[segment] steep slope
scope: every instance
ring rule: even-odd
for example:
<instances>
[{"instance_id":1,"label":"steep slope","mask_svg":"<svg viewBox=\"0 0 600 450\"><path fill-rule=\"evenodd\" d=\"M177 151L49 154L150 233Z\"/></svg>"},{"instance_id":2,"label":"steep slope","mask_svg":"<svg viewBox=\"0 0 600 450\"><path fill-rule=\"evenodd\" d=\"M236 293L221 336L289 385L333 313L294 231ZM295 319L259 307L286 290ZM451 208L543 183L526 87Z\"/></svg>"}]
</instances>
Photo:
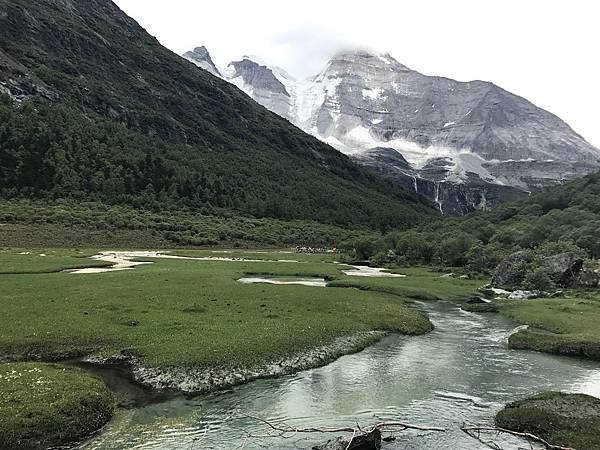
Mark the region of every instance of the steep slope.
<instances>
[{"instance_id":1,"label":"steep slope","mask_svg":"<svg viewBox=\"0 0 600 450\"><path fill-rule=\"evenodd\" d=\"M595 173L548 188L525 199L500 205L489 211L475 211L463 217L440 217L412 230L389 233L376 241L353 247L360 249L359 257L366 258L375 256L378 264L389 262L406 265L419 264L431 264L453 267L464 267L473 272L493 273L500 262L508 256L521 251L526 252L518 255L508 264L518 273L524 273L534 268L532 257L556 255L565 252L575 252L596 260L600 257L600 173ZM597 267L595 261L584 282L590 287L599 287L600 274L592 272ZM549 288L539 286L533 277L530 281L530 288L544 290Z\"/></svg>"},{"instance_id":2,"label":"steep slope","mask_svg":"<svg viewBox=\"0 0 600 450\"><path fill-rule=\"evenodd\" d=\"M377 54L361 51L351 51L335 55L320 74L308 80L296 82L288 76L284 92L265 83L257 90L253 78L247 77L237 85L259 102L368 167L434 200L443 213L461 215L474 209L482 209L535 192L545 187L598 170L600 166L600 151L588 143L559 118L525 100L490 83L481 81L459 82L450 79L423 75L401 64L388 54ZM279 70L254 63L262 72L262 79L282 80ZM396 165L390 152L399 152L409 165ZM254 62L246 60L245 65L250 66Z\"/></svg>"},{"instance_id":3,"label":"steep slope","mask_svg":"<svg viewBox=\"0 0 600 450\"><path fill-rule=\"evenodd\" d=\"M72 1L68 0L0 0L0 87L9 100L0 101L0 190L4 196L34 196L73 197L156 207L173 205L201 208L213 213L217 208L234 209L246 214L291 219L308 219L344 225L406 226L433 212L424 200L408 192L395 192L387 182L364 171L334 149L309 136L257 104L233 86L171 53L109 0Z\"/></svg>"}]
</instances>

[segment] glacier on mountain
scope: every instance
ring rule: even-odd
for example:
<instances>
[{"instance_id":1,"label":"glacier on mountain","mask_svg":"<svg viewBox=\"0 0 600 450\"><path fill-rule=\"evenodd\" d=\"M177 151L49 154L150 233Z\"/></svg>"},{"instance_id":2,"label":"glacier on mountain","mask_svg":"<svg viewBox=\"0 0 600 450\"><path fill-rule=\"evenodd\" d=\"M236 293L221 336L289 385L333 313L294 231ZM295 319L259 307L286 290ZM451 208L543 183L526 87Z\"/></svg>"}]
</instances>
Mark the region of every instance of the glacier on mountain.
<instances>
[{"instance_id":1,"label":"glacier on mountain","mask_svg":"<svg viewBox=\"0 0 600 450\"><path fill-rule=\"evenodd\" d=\"M333 56L320 73L305 80L297 80L281 68L271 66L254 57L246 56L218 70L203 47L184 55L187 59L236 85L259 103L364 165L405 187L430 197L444 213L460 215L478 208L490 207L502 201L521 197L544 187L600 169L600 151L588 143L559 118L522 98L484 81L460 82L446 78L424 75L401 64L390 55L360 51L346 51Z\"/></svg>"}]
</instances>

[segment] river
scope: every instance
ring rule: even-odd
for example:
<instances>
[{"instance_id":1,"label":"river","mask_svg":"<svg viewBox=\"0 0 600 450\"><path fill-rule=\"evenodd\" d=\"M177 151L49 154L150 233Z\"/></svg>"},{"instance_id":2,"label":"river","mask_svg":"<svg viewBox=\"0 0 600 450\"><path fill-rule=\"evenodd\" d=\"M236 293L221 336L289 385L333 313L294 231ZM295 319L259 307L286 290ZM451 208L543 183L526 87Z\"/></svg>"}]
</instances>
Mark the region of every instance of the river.
<instances>
[{"instance_id":1,"label":"river","mask_svg":"<svg viewBox=\"0 0 600 450\"><path fill-rule=\"evenodd\" d=\"M586 393L600 397L600 363L533 352L507 349L507 337L516 325L498 314L480 314L464 312L451 302L429 302L415 304L430 315L436 329L427 335L412 337L393 335L357 354L345 356L324 367L276 379L255 381L226 392L191 399L177 398L119 412L111 423L97 436L80 447L87 450L156 449L309 449L313 445L326 441L329 436L317 434L297 435L290 438L249 438L247 433L264 434L269 428L248 416L255 416L274 422L283 421L297 427L369 425L381 420L403 420L411 423L447 427L447 432L396 432L396 441L384 443L384 449L484 449L489 448L463 434L457 427L461 424L491 424L495 413L506 403L547 389ZM530 448L525 444L507 440L501 442L504 449Z\"/></svg>"}]
</instances>

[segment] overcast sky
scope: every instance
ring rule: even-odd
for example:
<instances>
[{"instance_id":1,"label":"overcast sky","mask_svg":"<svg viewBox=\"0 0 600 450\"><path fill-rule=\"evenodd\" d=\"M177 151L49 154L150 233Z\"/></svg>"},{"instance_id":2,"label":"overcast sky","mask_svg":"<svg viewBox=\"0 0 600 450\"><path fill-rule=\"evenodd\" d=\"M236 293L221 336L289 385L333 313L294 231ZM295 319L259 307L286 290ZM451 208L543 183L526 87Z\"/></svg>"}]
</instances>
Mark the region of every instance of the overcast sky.
<instances>
[{"instance_id":1,"label":"overcast sky","mask_svg":"<svg viewBox=\"0 0 600 450\"><path fill-rule=\"evenodd\" d=\"M166 0L116 0L117 4L167 47L179 54L200 45L206 45L217 65L222 66L245 54L255 55L286 70L299 79L318 73L332 54L342 49L358 47L389 53L404 65L429 75L440 75L464 81L476 79L491 81L558 115L595 146L600 147L600 5L596 0L451 0L372 1L364 0L304 0L293 2L269 0L220 0L214 1Z\"/></svg>"}]
</instances>

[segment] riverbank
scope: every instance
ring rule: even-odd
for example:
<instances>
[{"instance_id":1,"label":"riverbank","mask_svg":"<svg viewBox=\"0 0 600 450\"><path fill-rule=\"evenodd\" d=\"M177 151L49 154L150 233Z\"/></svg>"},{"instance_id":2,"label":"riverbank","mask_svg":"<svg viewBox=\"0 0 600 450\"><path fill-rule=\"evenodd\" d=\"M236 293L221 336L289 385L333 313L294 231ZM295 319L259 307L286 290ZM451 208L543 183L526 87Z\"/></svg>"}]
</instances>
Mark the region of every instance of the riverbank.
<instances>
[{"instance_id":1,"label":"riverbank","mask_svg":"<svg viewBox=\"0 0 600 450\"><path fill-rule=\"evenodd\" d=\"M487 279L474 279L451 277L427 267L403 267L390 269L391 272L404 275L399 282L396 278L378 277L367 277L357 278L347 277L334 280L328 285L332 287L341 287L358 289L367 292L379 292L393 295L406 299L426 301L437 301L442 300L459 301L474 295L479 287L487 281Z\"/></svg>"},{"instance_id":2,"label":"riverbank","mask_svg":"<svg viewBox=\"0 0 600 450\"><path fill-rule=\"evenodd\" d=\"M568 394L557 392L546 392L532 397L514 402L508 405L496 415L496 423L499 427L513 431L533 434L553 445L581 450L600 450L600 399L588 395L578 394Z\"/></svg>"},{"instance_id":3,"label":"riverbank","mask_svg":"<svg viewBox=\"0 0 600 450\"><path fill-rule=\"evenodd\" d=\"M408 420L411 424L440 426L448 430L444 433L397 433L395 442L387 442L384 448L449 449L476 448L478 444L459 430L460 424L492 424L495 413L504 405L542 390L562 390L583 392L600 396L600 375L595 362L560 357L534 352L513 351L507 348L506 339L514 328L514 322L501 315L465 314L454 301L417 302L418 307L430 317L436 328L430 333L409 337L392 333L363 351L340 358L324 366L292 375L261 380L216 393L192 398L177 396L159 404L150 404L131 410L120 411L109 425L82 448L89 450L117 450L133 448L210 448L216 450L228 450L245 444L247 448L275 448L279 450L307 449L337 435L297 434L290 438L266 437L270 430L268 425L248 417L266 418L273 423L286 423L295 428L353 427L358 423L363 429L380 421ZM518 448L499 441L503 448Z\"/></svg>"},{"instance_id":4,"label":"riverbank","mask_svg":"<svg viewBox=\"0 0 600 450\"><path fill-rule=\"evenodd\" d=\"M341 272L346 266L320 262L322 255L301 255L302 262L289 262L293 256L283 252L277 257L288 261L272 261L275 252L260 254L268 260L248 261L209 261L142 258L151 263L127 271L88 274L52 273L63 264L58 261L55 269L40 255L24 263L28 272L37 271L42 263L50 273L24 274L7 274L0 276L1 329L9 331L0 335L0 356L6 360L58 361L83 357L97 363L117 363L130 366L135 380L156 387L166 387L194 393L217 389L259 378L284 374L327 363L341 355L362 349L387 333L420 334L431 330L432 326L426 316L410 306L398 296L379 292L289 285L243 284L236 281L248 273L278 276L318 276L328 279L349 278ZM11 259L21 256L19 252L3 251L0 258Z\"/></svg>"},{"instance_id":5,"label":"riverbank","mask_svg":"<svg viewBox=\"0 0 600 450\"><path fill-rule=\"evenodd\" d=\"M593 291L584 291L570 290L564 292L562 297L555 298L535 299L511 301L507 300L495 300L492 305L485 307L493 309L517 322L529 326L510 336L509 341L509 347L515 349L526 349L564 355L600 360L600 329L598 325L600 321L600 293Z\"/></svg>"},{"instance_id":6,"label":"riverbank","mask_svg":"<svg viewBox=\"0 0 600 450\"><path fill-rule=\"evenodd\" d=\"M143 360L131 355L124 355L109 357L90 356L83 359L86 364L109 367L114 366L128 368L132 381L157 391L174 391L189 395L197 395L226 389L256 380L292 374L301 371L324 366L342 356L358 352L378 341L389 333L384 331L372 331L368 332L359 332L344 336L337 337L327 344L299 351L279 359L256 364L252 366L243 366L232 364L222 367L212 367L206 368L181 365L153 366L147 366Z\"/></svg>"},{"instance_id":7,"label":"riverbank","mask_svg":"<svg viewBox=\"0 0 600 450\"><path fill-rule=\"evenodd\" d=\"M28 363L2 363L0 367L0 441L0 449L33 449L54 447L71 443L85 438L105 425L111 418L114 408L114 398L102 381L79 369L50 364Z\"/></svg>"}]
</instances>

